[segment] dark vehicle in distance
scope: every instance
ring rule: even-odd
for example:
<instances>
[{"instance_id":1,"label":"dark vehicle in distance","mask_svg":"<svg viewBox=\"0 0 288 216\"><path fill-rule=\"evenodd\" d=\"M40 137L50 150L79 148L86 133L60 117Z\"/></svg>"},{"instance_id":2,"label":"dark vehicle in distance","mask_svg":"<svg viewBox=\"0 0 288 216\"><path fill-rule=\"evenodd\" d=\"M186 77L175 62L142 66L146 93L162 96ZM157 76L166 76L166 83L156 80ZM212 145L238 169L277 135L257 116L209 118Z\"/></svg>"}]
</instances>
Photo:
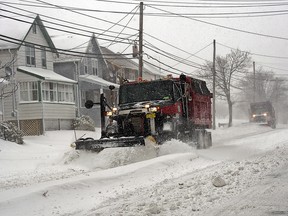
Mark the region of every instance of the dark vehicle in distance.
<instances>
[{"instance_id":1,"label":"dark vehicle in distance","mask_svg":"<svg viewBox=\"0 0 288 216\"><path fill-rule=\"evenodd\" d=\"M266 124L272 128L275 129L276 127L276 120L274 107L270 101L266 101L262 102L258 102L252 103L250 105L250 122L252 122L262 124Z\"/></svg>"}]
</instances>

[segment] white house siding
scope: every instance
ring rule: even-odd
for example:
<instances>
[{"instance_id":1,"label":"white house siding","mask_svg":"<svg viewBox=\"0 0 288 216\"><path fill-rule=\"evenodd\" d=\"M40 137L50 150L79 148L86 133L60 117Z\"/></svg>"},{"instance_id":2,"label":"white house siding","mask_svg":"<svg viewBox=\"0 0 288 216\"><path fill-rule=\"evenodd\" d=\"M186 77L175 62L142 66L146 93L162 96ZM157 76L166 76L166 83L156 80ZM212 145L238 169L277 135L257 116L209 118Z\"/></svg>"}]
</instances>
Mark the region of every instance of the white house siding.
<instances>
[{"instance_id":1,"label":"white house siding","mask_svg":"<svg viewBox=\"0 0 288 216\"><path fill-rule=\"evenodd\" d=\"M76 116L76 107L71 105L72 104L60 104L62 103L56 104L45 103L43 104L44 108L44 114L45 112L44 118L47 119L74 119Z\"/></svg>"},{"instance_id":2,"label":"white house siding","mask_svg":"<svg viewBox=\"0 0 288 216\"><path fill-rule=\"evenodd\" d=\"M48 47L49 46L46 40L39 27L37 26L36 34L34 34L30 29L30 31L25 39L25 43L37 44ZM19 61L18 62L18 66L26 66L25 45L21 46L18 52L18 57ZM53 70L53 55L51 51L51 49L46 48L46 58L47 68L45 69L52 70ZM41 53L40 47L39 46L35 46L35 51L36 67L42 68Z\"/></svg>"},{"instance_id":3,"label":"white house siding","mask_svg":"<svg viewBox=\"0 0 288 216\"><path fill-rule=\"evenodd\" d=\"M68 130L72 128L71 126L72 124L72 120L76 118L76 107L68 104L50 104L46 103L48 104L43 104L44 108L44 113L45 130Z\"/></svg>"},{"instance_id":4,"label":"white house siding","mask_svg":"<svg viewBox=\"0 0 288 216\"><path fill-rule=\"evenodd\" d=\"M12 102L15 101L16 94L13 95L13 89L12 85L8 85L5 87L5 91L6 93L11 92L12 95L8 96L10 97L4 97L3 102L2 100L2 105L3 119L4 121L17 120L16 116L14 115L13 117L12 112L16 110L17 110L17 104Z\"/></svg>"},{"instance_id":5,"label":"white house siding","mask_svg":"<svg viewBox=\"0 0 288 216\"><path fill-rule=\"evenodd\" d=\"M38 102L39 103L29 103L21 104L21 102L18 106L18 116L19 120L39 119L42 119L43 113L43 106L42 104Z\"/></svg>"}]
</instances>

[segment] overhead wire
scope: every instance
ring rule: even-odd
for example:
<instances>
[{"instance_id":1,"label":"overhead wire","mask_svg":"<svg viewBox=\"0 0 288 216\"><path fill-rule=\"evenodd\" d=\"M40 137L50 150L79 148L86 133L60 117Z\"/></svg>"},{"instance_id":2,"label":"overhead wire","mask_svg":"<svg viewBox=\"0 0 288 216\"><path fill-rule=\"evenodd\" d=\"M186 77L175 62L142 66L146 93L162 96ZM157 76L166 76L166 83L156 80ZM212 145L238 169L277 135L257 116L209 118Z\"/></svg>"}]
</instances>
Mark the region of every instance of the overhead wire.
<instances>
[{"instance_id":1,"label":"overhead wire","mask_svg":"<svg viewBox=\"0 0 288 216\"><path fill-rule=\"evenodd\" d=\"M109 56L115 56L115 54L100 54L83 52L67 50L68 49L64 49L56 48L54 51L53 49L50 51L51 47L40 44L28 42L23 42L22 40L14 38L4 35L0 34L0 40L2 40L9 43L17 45L29 46L33 45L36 50L41 50L41 47L46 49L46 51L50 52L56 52L59 54L74 56L79 57L95 58L95 57L100 56L106 59L123 59L123 58L119 57L120 58L109 58ZM124 56L132 56L132 53L127 53L125 54L121 54ZM127 59L127 57L124 58L124 59Z\"/></svg>"},{"instance_id":2,"label":"overhead wire","mask_svg":"<svg viewBox=\"0 0 288 216\"><path fill-rule=\"evenodd\" d=\"M264 57L273 58L284 59L288 59L288 57L282 56L275 56L271 55L259 54L251 52L248 52L252 55ZM222 43L216 42L217 44L222 46L228 48L235 50L237 49L226 45Z\"/></svg>"},{"instance_id":3,"label":"overhead wire","mask_svg":"<svg viewBox=\"0 0 288 216\"><path fill-rule=\"evenodd\" d=\"M288 38L277 36L270 35L254 32L249 31L236 28L226 26L210 22L194 18L186 16L180 15L182 14L175 13L162 9L149 5L145 5L148 7L165 12L169 14L173 14L183 18L189 19L198 22L203 23L205 24L214 26L226 29L233 31L235 31L248 34L254 35L271 38L282 40L288 40Z\"/></svg>"},{"instance_id":4,"label":"overhead wire","mask_svg":"<svg viewBox=\"0 0 288 216\"><path fill-rule=\"evenodd\" d=\"M76 11L71 9L68 9L64 7L57 5L53 4L40 0L35 0L44 4L45 4L53 6L56 8L60 8L67 11L87 17L101 21L112 24L113 24L115 23L101 18L97 18L97 17L86 14L79 12ZM129 29L138 31L139 30L131 27L126 27ZM118 26L125 27L125 25L118 24Z\"/></svg>"},{"instance_id":5,"label":"overhead wire","mask_svg":"<svg viewBox=\"0 0 288 216\"><path fill-rule=\"evenodd\" d=\"M42 2L44 1L39 1Z\"/></svg>"},{"instance_id":6,"label":"overhead wire","mask_svg":"<svg viewBox=\"0 0 288 216\"><path fill-rule=\"evenodd\" d=\"M80 36L89 37L90 39L91 35L87 35L82 33L77 33L73 31L70 31L53 27L51 26L46 26L44 27L50 29L67 33ZM31 24L31 22L20 19L13 17L11 17L1 14L0 13L0 17L4 17L5 18L10 19L21 22ZM78 30L87 33L93 34L95 32L87 31L73 27L69 27L71 29ZM48 21L45 21L48 23L64 27L68 27L69 26L66 26L59 24ZM122 43L131 44L128 42L122 42L129 39L130 37L130 36L127 38L118 38L122 40L121 44ZM113 40L101 37L99 37L97 38L106 41L111 41ZM110 35L106 35L104 36L111 37L115 38L114 37ZM25 17L26 17L33 19L31 17L23 15ZM2 10L4 9L0 9L0 11ZM37 25L39 25L38 23Z\"/></svg>"},{"instance_id":7,"label":"overhead wire","mask_svg":"<svg viewBox=\"0 0 288 216\"><path fill-rule=\"evenodd\" d=\"M213 13L209 12L207 13L178 13L184 16L191 16L195 18L240 18L270 16L288 15L288 10L276 10L270 11L272 10L268 11L259 11L239 12L235 12L223 13L219 12ZM57 7L44 5L44 3L40 4L41 3L35 4L25 4L1 1L4 3L14 5L19 5L31 7L37 7L55 9L61 9L66 8L67 10L80 11L90 12L105 13L123 14L127 14L130 12L125 11L101 10L85 8L74 7L66 6ZM179 15L168 14L166 13L145 13L145 16L150 16L175 17ZM150 5L157 6L164 6L183 7L187 8L187 5L162 5L152 4ZM278 4L272 5L268 5L271 6L284 6L288 5L288 2L287 4L277 5ZM197 5L199 6L192 6L194 7L201 8L201 6ZM188 5L188 7L192 7L190 6ZM258 7L262 5L258 5ZM239 8L238 5L237 8ZM29 1L24 1L27 2Z\"/></svg>"},{"instance_id":8,"label":"overhead wire","mask_svg":"<svg viewBox=\"0 0 288 216\"><path fill-rule=\"evenodd\" d=\"M134 13L126 24L124 28L123 26L123 28L118 34L115 38L115 40L110 43L111 44L106 47L110 47L115 41L122 32L126 29L128 25L134 17L139 8L140 7L136 7L129 13L131 13L136 9L135 13ZM122 18L119 22L121 21L128 16L130 14L126 14L128 15L124 16L124 18Z\"/></svg>"},{"instance_id":9,"label":"overhead wire","mask_svg":"<svg viewBox=\"0 0 288 216\"><path fill-rule=\"evenodd\" d=\"M31 14L31 13L36 15L40 14L42 18L43 17L54 20L64 23L69 24L71 24L75 26L83 27L89 29L95 30L99 30L103 31L117 34L119 32L117 31L113 31L105 29L98 28L90 26L77 23L61 19L57 19L59 18L49 16L42 14L37 13L27 10L17 7L12 6L5 4L4 4L0 2L0 4L4 5L4 6L8 7L24 12ZM20 16L22 16L25 14L20 14L14 11L8 10L1 8L0 8L1 10L9 13L16 14ZM128 34L122 33L125 35L130 35L132 34ZM48 20L42 20L46 22ZM116 24L114 23L113 23L111 24ZM68 25L67 27L69 27Z\"/></svg>"}]
</instances>

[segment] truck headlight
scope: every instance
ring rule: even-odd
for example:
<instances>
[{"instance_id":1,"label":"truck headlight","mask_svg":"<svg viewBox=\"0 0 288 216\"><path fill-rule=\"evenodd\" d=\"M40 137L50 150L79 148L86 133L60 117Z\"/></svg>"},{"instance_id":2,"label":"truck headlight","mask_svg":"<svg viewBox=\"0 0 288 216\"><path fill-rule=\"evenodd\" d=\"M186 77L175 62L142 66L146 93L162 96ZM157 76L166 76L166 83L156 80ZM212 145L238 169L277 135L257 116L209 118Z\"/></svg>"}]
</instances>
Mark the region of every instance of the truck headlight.
<instances>
[{"instance_id":1,"label":"truck headlight","mask_svg":"<svg viewBox=\"0 0 288 216\"><path fill-rule=\"evenodd\" d=\"M113 112L111 111L107 111L106 114L106 116L112 116L113 114Z\"/></svg>"},{"instance_id":2,"label":"truck headlight","mask_svg":"<svg viewBox=\"0 0 288 216\"><path fill-rule=\"evenodd\" d=\"M149 110L151 112L157 112L158 108L156 107L150 107Z\"/></svg>"},{"instance_id":3,"label":"truck headlight","mask_svg":"<svg viewBox=\"0 0 288 216\"><path fill-rule=\"evenodd\" d=\"M163 125L163 131L173 131L173 126L172 122L165 122Z\"/></svg>"}]
</instances>

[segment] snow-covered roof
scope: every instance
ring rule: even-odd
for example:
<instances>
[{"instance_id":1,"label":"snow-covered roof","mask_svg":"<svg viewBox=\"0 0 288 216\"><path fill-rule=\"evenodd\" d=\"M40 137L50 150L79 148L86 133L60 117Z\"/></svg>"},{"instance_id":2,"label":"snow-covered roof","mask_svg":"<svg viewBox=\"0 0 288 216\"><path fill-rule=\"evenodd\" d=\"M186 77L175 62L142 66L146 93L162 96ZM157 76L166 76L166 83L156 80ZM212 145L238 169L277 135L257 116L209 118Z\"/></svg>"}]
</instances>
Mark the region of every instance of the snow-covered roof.
<instances>
[{"instance_id":1,"label":"snow-covered roof","mask_svg":"<svg viewBox=\"0 0 288 216\"><path fill-rule=\"evenodd\" d=\"M64 82L67 83L78 83L74 80L70 79L58 74L55 72L54 71L40 68L32 67L21 66L17 68L17 71L22 72L46 81Z\"/></svg>"},{"instance_id":2,"label":"snow-covered roof","mask_svg":"<svg viewBox=\"0 0 288 216\"><path fill-rule=\"evenodd\" d=\"M110 82L101 78L97 76L87 74L85 75L80 75L79 78L81 81L85 81L89 82L102 86L104 88L108 89L110 85L112 85L116 87L117 88L119 88L119 85L115 83Z\"/></svg>"},{"instance_id":3,"label":"snow-covered roof","mask_svg":"<svg viewBox=\"0 0 288 216\"><path fill-rule=\"evenodd\" d=\"M109 49L105 47L100 47L103 54L106 60L112 64L117 65L119 67L123 68L127 68L135 70L138 70L138 65L133 62L132 62L125 56L119 53L115 53Z\"/></svg>"}]
</instances>

